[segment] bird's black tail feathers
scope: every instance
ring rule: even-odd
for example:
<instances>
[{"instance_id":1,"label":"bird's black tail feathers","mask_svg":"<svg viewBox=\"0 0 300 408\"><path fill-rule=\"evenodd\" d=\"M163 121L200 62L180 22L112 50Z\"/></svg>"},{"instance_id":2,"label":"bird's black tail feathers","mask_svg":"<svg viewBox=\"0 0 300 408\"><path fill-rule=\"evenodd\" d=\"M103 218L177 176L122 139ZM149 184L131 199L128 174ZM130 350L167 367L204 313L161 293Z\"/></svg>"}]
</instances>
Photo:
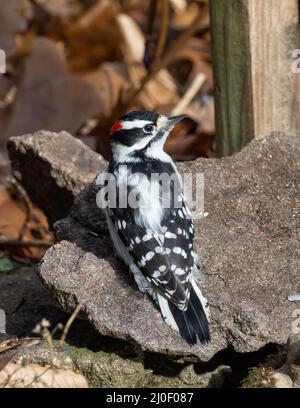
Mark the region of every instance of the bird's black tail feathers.
<instances>
[{"instance_id":1,"label":"bird's black tail feathers","mask_svg":"<svg viewBox=\"0 0 300 408\"><path fill-rule=\"evenodd\" d=\"M183 311L173 304L168 302L169 309L178 327L179 332L184 339L190 344L194 344L197 343L197 338L202 343L206 344L210 342L210 335L207 317L200 299L192 285L191 289L190 298L187 310Z\"/></svg>"}]
</instances>

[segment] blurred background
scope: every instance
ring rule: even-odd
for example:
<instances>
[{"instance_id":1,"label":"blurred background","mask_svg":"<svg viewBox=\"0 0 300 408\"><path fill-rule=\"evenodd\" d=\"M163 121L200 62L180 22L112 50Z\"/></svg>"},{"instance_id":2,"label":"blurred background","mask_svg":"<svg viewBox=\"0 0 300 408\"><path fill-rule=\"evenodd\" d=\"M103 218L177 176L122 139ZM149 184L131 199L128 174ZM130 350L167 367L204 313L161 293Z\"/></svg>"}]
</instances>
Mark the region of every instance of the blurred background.
<instances>
[{"instance_id":1,"label":"blurred background","mask_svg":"<svg viewBox=\"0 0 300 408\"><path fill-rule=\"evenodd\" d=\"M37 260L54 239L48 230L47 221L41 212L33 207L22 188L11 178L6 146L8 137L36 132L41 129L69 132L109 160L110 155L109 130L114 122L123 112L131 110L148 110L171 114L186 113L190 116L175 128L166 145L167 152L176 160L190 160L200 157L212 157L214 153L214 109L212 91L211 45L208 0L148 0L144 1L134 0L0 0L0 48L4 50L7 57L5 74L0 76L0 246L18 260ZM46 241L46 246L23 246L18 242L20 237L33 241ZM2 268L9 268L8 261L4 261ZM28 224L28 212L34 215Z\"/></svg>"}]
</instances>

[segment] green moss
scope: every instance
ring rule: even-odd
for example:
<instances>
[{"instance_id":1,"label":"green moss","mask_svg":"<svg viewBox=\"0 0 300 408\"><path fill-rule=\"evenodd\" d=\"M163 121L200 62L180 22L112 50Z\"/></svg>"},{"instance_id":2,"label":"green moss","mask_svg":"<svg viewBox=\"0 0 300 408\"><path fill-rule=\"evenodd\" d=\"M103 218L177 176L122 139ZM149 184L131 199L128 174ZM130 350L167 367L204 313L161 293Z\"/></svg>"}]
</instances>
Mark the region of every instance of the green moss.
<instances>
[{"instance_id":1,"label":"green moss","mask_svg":"<svg viewBox=\"0 0 300 408\"><path fill-rule=\"evenodd\" d=\"M275 373L274 372L273 368L267 367L259 366L250 369L247 377L243 380L242 384L242 388L275 388L275 380L271 376Z\"/></svg>"},{"instance_id":2,"label":"green moss","mask_svg":"<svg viewBox=\"0 0 300 408\"><path fill-rule=\"evenodd\" d=\"M217 367L214 371L200 374L196 373L193 364L188 364L190 365L185 365L179 374L172 377L168 377L160 375L153 375L149 376L147 386L152 387L165 387L188 388L213 388L222 387L224 380L225 376L232 372L229 366L221 366Z\"/></svg>"},{"instance_id":3,"label":"green moss","mask_svg":"<svg viewBox=\"0 0 300 408\"><path fill-rule=\"evenodd\" d=\"M198 374L194 371L194 364L184 365L180 373L167 376L154 374L151 369L145 369L141 355L130 359L122 357L115 353L109 353L102 351L96 352L92 352L84 348L80 349L72 347L68 347L68 354L71 358L77 370L84 375L92 386L125 387L159 387L182 388L190 387L194 388L221 387L224 379L224 375L231 371L229 367L225 366L219 367L212 372Z\"/></svg>"},{"instance_id":4,"label":"green moss","mask_svg":"<svg viewBox=\"0 0 300 408\"><path fill-rule=\"evenodd\" d=\"M68 347L68 353L71 358L76 369L86 377L90 385L99 387L103 386L110 387L143 387L145 384L145 376L149 370L145 370L141 361L123 358L114 353L107 353L102 351L96 352L92 352L84 348L78 349L74 347Z\"/></svg>"},{"instance_id":5,"label":"green moss","mask_svg":"<svg viewBox=\"0 0 300 408\"><path fill-rule=\"evenodd\" d=\"M212 372L202 373L196 373L193 364L187 364L177 365L171 362L167 363L168 367L164 374L160 373L154 373L152 368L145 368L143 352L129 355L122 350L108 351L99 351L95 352L83 347L76 347L65 344L62 348L57 340L53 342L54 347L51 347L45 342L33 347L22 350L17 359L23 363L33 363L71 369L85 376L90 386L95 387L160 387L181 388L190 387L194 388L221 387L223 383L224 377L231 369L226 366L221 366Z\"/></svg>"}]
</instances>

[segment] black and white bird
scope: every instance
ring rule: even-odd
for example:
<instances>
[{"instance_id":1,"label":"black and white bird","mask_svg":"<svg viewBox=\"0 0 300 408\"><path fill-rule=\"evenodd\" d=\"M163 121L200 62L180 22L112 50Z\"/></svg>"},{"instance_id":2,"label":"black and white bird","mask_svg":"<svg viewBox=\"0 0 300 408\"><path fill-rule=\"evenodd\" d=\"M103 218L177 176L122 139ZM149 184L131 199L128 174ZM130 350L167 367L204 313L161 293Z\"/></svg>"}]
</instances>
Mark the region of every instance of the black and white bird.
<instances>
[{"instance_id":1,"label":"black and white bird","mask_svg":"<svg viewBox=\"0 0 300 408\"><path fill-rule=\"evenodd\" d=\"M111 133L112 157L107 171L115 181L108 189L116 188L118 198L113 206L110 202L105 211L110 234L117 254L128 266L140 290L151 295L157 304L166 323L181 334L188 343L195 344L198 339L203 343L208 343L210 339L208 323L209 315L208 304L196 282L199 272L199 263L193 250L194 226L185 200L181 178L172 159L162 148L171 130L184 116L166 116L151 112L134 111L125 114L113 125ZM164 205L164 193L162 183L158 180L153 180L152 175L167 174L173 181L169 186L168 205ZM118 193L122 192L128 200L133 193L139 204L131 207L129 199L127 205L121 205Z\"/></svg>"}]
</instances>

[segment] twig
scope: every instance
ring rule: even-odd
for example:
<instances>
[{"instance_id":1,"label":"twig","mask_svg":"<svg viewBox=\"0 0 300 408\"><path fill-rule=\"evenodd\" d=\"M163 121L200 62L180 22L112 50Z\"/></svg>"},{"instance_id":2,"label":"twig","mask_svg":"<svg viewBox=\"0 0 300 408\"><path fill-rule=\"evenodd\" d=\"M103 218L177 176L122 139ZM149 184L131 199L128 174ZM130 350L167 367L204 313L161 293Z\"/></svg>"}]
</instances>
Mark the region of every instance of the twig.
<instances>
[{"instance_id":1,"label":"twig","mask_svg":"<svg viewBox=\"0 0 300 408\"><path fill-rule=\"evenodd\" d=\"M133 104L136 99L144 89L148 82L163 68L167 67L173 58L173 54L177 52L178 48L183 47L188 40L197 30L200 22L202 18L202 14L199 9L198 13L188 29L183 33L178 38L174 43L170 49L162 59L155 65L153 64L152 68L148 72L141 82L139 86L128 98L124 105L128 107ZM159 33L163 33L162 29Z\"/></svg>"},{"instance_id":2,"label":"twig","mask_svg":"<svg viewBox=\"0 0 300 408\"><path fill-rule=\"evenodd\" d=\"M182 98L172 111L172 115L178 115L182 114L190 103L201 88L203 85L206 79L205 75L202 73L198 73L195 77L190 86L185 93Z\"/></svg>"},{"instance_id":3,"label":"twig","mask_svg":"<svg viewBox=\"0 0 300 408\"><path fill-rule=\"evenodd\" d=\"M158 5L158 0L150 0L149 8L149 12L147 22L147 27L146 31L148 35L152 35L153 34L154 22L156 18L157 11Z\"/></svg>"},{"instance_id":4,"label":"twig","mask_svg":"<svg viewBox=\"0 0 300 408\"><path fill-rule=\"evenodd\" d=\"M60 323L56 324L56 325L51 332L51 337L53 338L57 331L59 331L63 330L63 326L62 323Z\"/></svg>"},{"instance_id":5,"label":"twig","mask_svg":"<svg viewBox=\"0 0 300 408\"><path fill-rule=\"evenodd\" d=\"M200 9L198 9L198 12L193 21L187 30L183 32L173 44L169 51L166 54L162 61L162 68L168 66L171 61L172 61L173 57L173 55L178 52L176 51L180 48L184 47L184 46L189 39L198 29L200 23L203 17L203 15Z\"/></svg>"},{"instance_id":6,"label":"twig","mask_svg":"<svg viewBox=\"0 0 300 408\"><path fill-rule=\"evenodd\" d=\"M51 247L53 244L53 242L41 239L31 240L24 240L17 238L12 238L4 236L0 236L0 245L10 245L24 247L30 246L37 247Z\"/></svg>"},{"instance_id":7,"label":"twig","mask_svg":"<svg viewBox=\"0 0 300 408\"><path fill-rule=\"evenodd\" d=\"M161 20L159 36L155 52L153 66L154 69L160 63L161 57L164 51L167 38L168 29L169 9L169 0L161 0Z\"/></svg>"},{"instance_id":8,"label":"twig","mask_svg":"<svg viewBox=\"0 0 300 408\"><path fill-rule=\"evenodd\" d=\"M158 6L158 0L150 0L148 14L147 22L147 26L145 34L145 44L144 59L144 63L145 67L149 70L151 66L152 65L153 65L155 50L157 42L157 36L154 29L155 25L156 18Z\"/></svg>"},{"instance_id":9,"label":"twig","mask_svg":"<svg viewBox=\"0 0 300 408\"><path fill-rule=\"evenodd\" d=\"M150 69L142 80L139 86L128 98L125 104L126 106L130 106L144 89L146 85L156 74L160 70L161 58L160 58L164 49L167 33L168 27L169 5L168 0L163 0L162 5L161 27L160 28L159 38L157 42L153 64L152 64Z\"/></svg>"},{"instance_id":10,"label":"twig","mask_svg":"<svg viewBox=\"0 0 300 408\"><path fill-rule=\"evenodd\" d=\"M25 219L21 228L19 232L18 239L20 242L19 246L30 246L28 245L37 246L51 246L51 242L41 239L27 241L23 241L23 238L28 228L30 222L32 221L35 223L37 231L42 238L45 234L47 236L49 232L47 228L36 216L34 211L34 207L31 200L26 191L22 186L18 180L13 176L7 176L7 182L10 188L14 190L20 200L24 204L25 208ZM19 245L15 242L13 242L14 245ZM43 244L45 241L46 245ZM10 238L7 239L10 240Z\"/></svg>"},{"instance_id":11,"label":"twig","mask_svg":"<svg viewBox=\"0 0 300 408\"><path fill-rule=\"evenodd\" d=\"M164 51L167 37L168 30L169 8L169 0L161 0L159 3L158 0L151 0L149 6L148 19L147 23L146 36L146 41L144 61L147 68L150 66L150 72L158 64ZM160 28L158 38L154 30L158 7L158 4L160 4L161 8ZM148 65L148 60L150 62Z\"/></svg>"},{"instance_id":12,"label":"twig","mask_svg":"<svg viewBox=\"0 0 300 408\"><path fill-rule=\"evenodd\" d=\"M176 12L182 12L187 9L187 4L186 0L170 0L171 5L172 5Z\"/></svg>"},{"instance_id":13,"label":"twig","mask_svg":"<svg viewBox=\"0 0 300 408\"><path fill-rule=\"evenodd\" d=\"M158 0L150 0L148 17L147 22L146 35L149 42L153 41L154 39L154 24L156 17L157 10L158 4Z\"/></svg>"},{"instance_id":14,"label":"twig","mask_svg":"<svg viewBox=\"0 0 300 408\"><path fill-rule=\"evenodd\" d=\"M14 188L20 198L23 202L25 206L25 219L19 233L19 240L22 240L24 234L27 228L28 224L33 218L33 206L29 197L24 189L14 176L8 176L7 180L10 186Z\"/></svg>"},{"instance_id":15,"label":"twig","mask_svg":"<svg viewBox=\"0 0 300 408\"><path fill-rule=\"evenodd\" d=\"M69 331L72 324L76 318L78 314L82 308L82 305L78 304L70 317L67 322L63 330L63 332L60 341L60 345L61 347L64 343L67 335Z\"/></svg>"}]
</instances>

